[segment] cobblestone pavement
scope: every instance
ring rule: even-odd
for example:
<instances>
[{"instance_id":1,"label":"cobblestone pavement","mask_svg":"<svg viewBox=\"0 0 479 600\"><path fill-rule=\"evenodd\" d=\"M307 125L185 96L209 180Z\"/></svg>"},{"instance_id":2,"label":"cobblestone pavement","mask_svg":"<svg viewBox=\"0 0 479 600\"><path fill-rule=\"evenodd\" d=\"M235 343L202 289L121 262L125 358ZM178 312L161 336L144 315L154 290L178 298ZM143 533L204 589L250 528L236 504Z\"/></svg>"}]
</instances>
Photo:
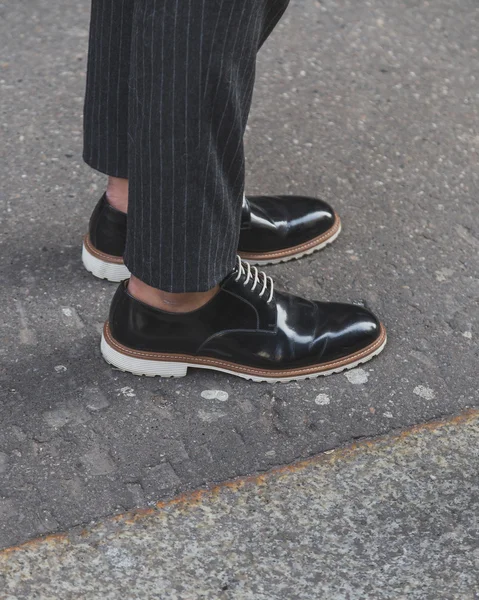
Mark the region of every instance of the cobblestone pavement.
<instances>
[{"instance_id":1,"label":"cobblestone pavement","mask_svg":"<svg viewBox=\"0 0 479 600\"><path fill-rule=\"evenodd\" d=\"M1 180L2 213L1 226L2 311L0 433L0 546L7 546L38 535L64 529L205 485L306 457L365 436L372 436L478 405L479 263L478 167L479 9L476 0L395 0L293 0L285 19L262 51L247 143L249 193L298 192L321 195L335 206L344 221L344 232L333 246L304 260L268 269L279 286L312 297L365 303L377 311L388 327L391 342L382 356L357 371L320 380L282 385L254 384L220 374L195 371L179 382L143 379L116 372L101 361L97 341L115 286L92 279L80 266L80 244L92 206L103 190L104 180L81 163L81 119L89 4L85 2L40 0L0 3Z\"/></svg>"},{"instance_id":2,"label":"cobblestone pavement","mask_svg":"<svg viewBox=\"0 0 479 600\"><path fill-rule=\"evenodd\" d=\"M113 519L89 529L75 531L0 553L0 600L53 600L142 599L194 600L199 599L262 600L476 600L479 596L479 532L476 521L479 510L479 483L476 472L479 461L479 410L447 422L420 427L403 435L355 445L267 475L252 477L166 503L148 513Z\"/></svg>"}]
</instances>

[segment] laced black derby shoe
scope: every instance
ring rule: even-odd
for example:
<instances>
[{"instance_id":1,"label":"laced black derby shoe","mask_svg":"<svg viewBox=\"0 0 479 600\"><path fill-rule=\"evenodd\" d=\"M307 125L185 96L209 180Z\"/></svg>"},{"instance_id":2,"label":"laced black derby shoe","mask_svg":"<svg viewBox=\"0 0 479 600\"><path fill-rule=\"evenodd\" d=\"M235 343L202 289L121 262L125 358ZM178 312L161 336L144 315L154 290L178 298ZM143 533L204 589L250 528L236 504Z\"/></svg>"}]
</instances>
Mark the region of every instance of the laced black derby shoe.
<instances>
[{"instance_id":1,"label":"laced black derby shoe","mask_svg":"<svg viewBox=\"0 0 479 600\"><path fill-rule=\"evenodd\" d=\"M101 352L106 361L119 369L139 375L177 377L186 375L188 367L213 369L256 381L284 382L326 375L352 368L371 359L382 351L386 343L386 333L384 327L372 313L360 306L335 303L313 302L274 289L272 278L239 260L236 269L220 285L219 291L209 302L197 310L186 313L171 313L146 305L129 294L126 281L121 283L112 301L108 320L105 324L101 344Z\"/></svg>"},{"instance_id":2,"label":"laced black derby shoe","mask_svg":"<svg viewBox=\"0 0 479 600\"><path fill-rule=\"evenodd\" d=\"M321 249L336 239L342 229L339 217L327 203L319 199L299 196L255 196L244 198L242 212L241 229L238 252L242 258L252 264L262 265L276 263L296 259ZM126 239L127 215L110 206L104 194L93 211L89 225L89 232L84 239L82 257L85 268L97 277L118 282L129 277L129 271L122 261Z\"/></svg>"}]
</instances>

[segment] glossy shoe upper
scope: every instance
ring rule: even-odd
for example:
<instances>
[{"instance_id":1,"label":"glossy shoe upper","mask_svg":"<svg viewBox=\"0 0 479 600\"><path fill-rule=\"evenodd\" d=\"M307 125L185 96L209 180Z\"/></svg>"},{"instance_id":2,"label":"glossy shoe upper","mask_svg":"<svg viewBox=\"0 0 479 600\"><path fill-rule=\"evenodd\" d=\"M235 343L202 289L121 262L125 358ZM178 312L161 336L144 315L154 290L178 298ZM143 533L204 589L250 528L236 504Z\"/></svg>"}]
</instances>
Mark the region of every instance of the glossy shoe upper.
<instances>
[{"instance_id":1,"label":"glossy shoe upper","mask_svg":"<svg viewBox=\"0 0 479 600\"><path fill-rule=\"evenodd\" d=\"M106 254L117 257L122 257L124 253L126 243L127 225L127 215L111 206L107 201L105 192L100 199L95 208L91 216L89 224L89 239L94 248Z\"/></svg>"},{"instance_id":2,"label":"glossy shoe upper","mask_svg":"<svg viewBox=\"0 0 479 600\"><path fill-rule=\"evenodd\" d=\"M286 293L273 290L272 281L243 264L222 282L219 292L206 305L195 311L181 314L165 312L145 304L130 295L124 281L118 288L110 308L109 327L113 339L126 347L140 351L206 357L269 370L292 369L327 363L352 355L374 344L383 334L381 325L373 314L359 306L334 303L312 302Z\"/></svg>"},{"instance_id":3,"label":"glossy shoe upper","mask_svg":"<svg viewBox=\"0 0 479 600\"><path fill-rule=\"evenodd\" d=\"M316 198L300 196L248 196L243 203L242 222L239 245L239 252L268 252L281 250L300 245L324 234L334 226L337 218L333 209L325 202Z\"/></svg>"}]
</instances>

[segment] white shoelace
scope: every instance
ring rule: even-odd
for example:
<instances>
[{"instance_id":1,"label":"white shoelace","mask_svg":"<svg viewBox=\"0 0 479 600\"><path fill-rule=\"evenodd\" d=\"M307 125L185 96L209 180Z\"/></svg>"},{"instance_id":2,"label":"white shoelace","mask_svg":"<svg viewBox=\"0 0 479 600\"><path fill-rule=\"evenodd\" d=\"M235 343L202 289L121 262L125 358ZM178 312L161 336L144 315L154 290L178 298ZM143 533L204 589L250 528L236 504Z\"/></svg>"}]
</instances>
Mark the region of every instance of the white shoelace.
<instances>
[{"instance_id":1,"label":"white shoelace","mask_svg":"<svg viewBox=\"0 0 479 600\"><path fill-rule=\"evenodd\" d=\"M239 256L237 256L237 270L238 274L234 281L239 281L242 276L246 276L245 280L243 283L245 287L251 279L253 283L251 290L255 290L257 286L262 284L262 288L259 293L259 297L263 297L264 293L269 289L269 296L267 301L268 305L272 301L274 293L274 283L272 278L262 271L258 271L257 267L252 267L249 263L243 262Z\"/></svg>"}]
</instances>

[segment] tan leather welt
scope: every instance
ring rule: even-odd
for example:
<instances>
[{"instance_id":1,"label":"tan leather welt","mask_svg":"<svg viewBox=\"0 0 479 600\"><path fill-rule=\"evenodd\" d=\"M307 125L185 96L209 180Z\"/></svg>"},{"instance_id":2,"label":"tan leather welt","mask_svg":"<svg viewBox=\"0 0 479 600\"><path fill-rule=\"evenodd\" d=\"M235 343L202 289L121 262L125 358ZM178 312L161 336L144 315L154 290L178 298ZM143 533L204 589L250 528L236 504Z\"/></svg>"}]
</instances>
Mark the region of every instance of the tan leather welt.
<instances>
[{"instance_id":1,"label":"tan leather welt","mask_svg":"<svg viewBox=\"0 0 479 600\"><path fill-rule=\"evenodd\" d=\"M85 246L90 254L101 260L105 262L116 264L124 264L123 258L107 254L95 248L92 244L88 233L84 238L84 242Z\"/></svg>"},{"instance_id":2,"label":"tan leather welt","mask_svg":"<svg viewBox=\"0 0 479 600\"><path fill-rule=\"evenodd\" d=\"M310 249L325 242L330 238L335 235L340 227L341 223L340 217L335 212L335 221L332 227L325 233L305 243L278 251L260 253L248 252L239 252L241 257L247 260L265 260L284 257L297 254Z\"/></svg>"},{"instance_id":3,"label":"tan leather welt","mask_svg":"<svg viewBox=\"0 0 479 600\"><path fill-rule=\"evenodd\" d=\"M216 367L247 374L252 375L275 377L293 377L297 375L305 374L318 373L353 363L375 352L386 341L386 330L381 323L381 332L379 338L363 350L350 355L342 359L308 367L281 371L277 370L266 370L245 366L230 362L206 357L200 357L188 355L148 352L131 349L117 342L112 336L110 330L108 320L104 326L104 336L109 345L117 351L127 356L140 359L153 360L169 362L185 362L190 364L209 365Z\"/></svg>"}]
</instances>

